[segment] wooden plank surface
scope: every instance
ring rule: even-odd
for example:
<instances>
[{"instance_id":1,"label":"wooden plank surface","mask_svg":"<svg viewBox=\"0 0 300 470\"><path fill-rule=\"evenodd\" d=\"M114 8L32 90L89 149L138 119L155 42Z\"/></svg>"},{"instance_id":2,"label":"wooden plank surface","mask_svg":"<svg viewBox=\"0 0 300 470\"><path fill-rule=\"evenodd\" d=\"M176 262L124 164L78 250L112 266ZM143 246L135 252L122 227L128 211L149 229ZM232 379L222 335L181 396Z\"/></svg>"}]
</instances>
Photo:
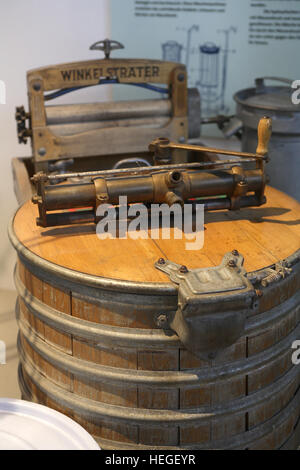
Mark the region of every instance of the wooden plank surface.
<instances>
[{"instance_id":1,"label":"wooden plank surface","mask_svg":"<svg viewBox=\"0 0 300 470\"><path fill-rule=\"evenodd\" d=\"M268 202L263 207L243 209L239 211L216 211L205 214L204 247L199 250L186 250L186 238L176 240L128 239L114 239L100 240L96 234L94 225L86 225L51 228L41 228L36 226L37 208L29 201L19 209L14 219L14 227L17 238L32 252L44 259L73 270L102 277L140 282L169 282L168 277L153 267L155 261L162 256L180 264L184 264L191 268L209 267L219 265L225 252L236 249L245 256L245 269L250 272L267 266L292 254L300 248L300 204L281 192L269 187L266 192Z\"/></svg>"}]
</instances>

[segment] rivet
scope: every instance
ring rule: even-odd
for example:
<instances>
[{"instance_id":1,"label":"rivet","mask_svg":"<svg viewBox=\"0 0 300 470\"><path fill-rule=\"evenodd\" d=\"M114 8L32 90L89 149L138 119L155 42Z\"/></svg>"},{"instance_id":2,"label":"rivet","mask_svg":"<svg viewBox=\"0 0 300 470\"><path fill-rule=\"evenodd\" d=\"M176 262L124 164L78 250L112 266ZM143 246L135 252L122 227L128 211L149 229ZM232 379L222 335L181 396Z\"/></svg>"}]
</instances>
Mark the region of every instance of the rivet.
<instances>
[{"instance_id":1,"label":"rivet","mask_svg":"<svg viewBox=\"0 0 300 470\"><path fill-rule=\"evenodd\" d=\"M164 258L160 258L158 261L158 264L162 265L166 263Z\"/></svg>"},{"instance_id":2,"label":"rivet","mask_svg":"<svg viewBox=\"0 0 300 470\"><path fill-rule=\"evenodd\" d=\"M38 195L34 195L32 198L32 203L34 204L38 204L39 200L39 196Z\"/></svg>"},{"instance_id":3,"label":"rivet","mask_svg":"<svg viewBox=\"0 0 300 470\"><path fill-rule=\"evenodd\" d=\"M164 327L167 323L167 316L164 314L162 314L158 316L156 322L159 327Z\"/></svg>"},{"instance_id":4,"label":"rivet","mask_svg":"<svg viewBox=\"0 0 300 470\"><path fill-rule=\"evenodd\" d=\"M42 156L46 155L46 149L43 147L41 147L38 151L39 155Z\"/></svg>"},{"instance_id":5,"label":"rivet","mask_svg":"<svg viewBox=\"0 0 300 470\"><path fill-rule=\"evenodd\" d=\"M182 265L179 269L179 272L184 274L187 273L188 273L188 268L186 266Z\"/></svg>"}]
</instances>

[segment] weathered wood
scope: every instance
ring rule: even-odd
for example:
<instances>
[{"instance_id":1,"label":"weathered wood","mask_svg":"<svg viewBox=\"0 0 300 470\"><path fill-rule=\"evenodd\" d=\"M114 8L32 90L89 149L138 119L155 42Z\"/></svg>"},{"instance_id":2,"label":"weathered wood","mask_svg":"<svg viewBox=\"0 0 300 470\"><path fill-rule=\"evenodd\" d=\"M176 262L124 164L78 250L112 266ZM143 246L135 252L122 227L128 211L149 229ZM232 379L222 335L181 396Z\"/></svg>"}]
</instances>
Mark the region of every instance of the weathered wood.
<instances>
[{"instance_id":1,"label":"weathered wood","mask_svg":"<svg viewBox=\"0 0 300 470\"><path fill-rule=\"evenodd\" d=\"M24 204L27 200L31 199L32 195L32 185L30 181L28 171L26 166L24 162L21 158L13 158L11 163L12 165L12 170L14 186L14 190L17 200L20 205Z\"/></svg>"},{"instance_id":2,"label":"weathered wood","mask_svg":"<svg viewBox=\"0 0 300 470\"><path fill-rule=\"evenodd\" d=\"M104 277L140 282L168 282L168 278L154 267L154 262L162 256L179 264L183 264L193 268L216 266L220 263L225 253L237 248L245 257L245 268L248 272L261 269L289 256L300 248L300 226L297 222L300 216L299 204L293 205L293 199L270 187L266 190L267 204L259 208L242 209L238 211L225 211L205 213L204 247L197 251L185 249L186 239L173 239L173 229L171 229L171 241L162 239L157 240L147 239L113 239L99 240L95 232L95 225L73 226L54 228L41 228L36 226L37 208L30 201L17 212L15 219L15 228L17 236L29 250L46 260L73 270ZM273 202L273 198L280 199L280 207ZM41 238L45 243L40 243Z\"/></svg>"},{"instance_id":3,"label":"weathered wood","mask_svg":"<svg viewBox=\"0 0 300 470\"><path fill-rule=\"evenodd\" d=\"M166 84L173 90L166 108L171 108L170 116L167 122L163 122L158 132L171 140L176 140L180 137L186 140L188 136L188 117L187 80L185 66L175 63L146 60L127 60L112 59L106 60L64 64L32 70L27 73L29 104L31 119L33 154L35 163L63 158L86 158L91 156L116 154L125 149L124 153L145 152L150 141L157 137L158 129L152 130L145 126L126 125L128 127L104 128L100 133L98 128L81 131L71 135L65 135L65 131L53 133L49 126L44 98L45 91L98 84L101 78L118 78L119 83L145 83L149 82ZM143 104L137 105L137 109L143 108ZM49 110L51 123L51 109ZM153 110L149 113L152 117ZM80 115L83 111L78 111Z\"/></svg>"},{"instance_id":4,"label":"weathered wood","mask_svg":"<svg viewBox=\"0 0 300 470\"><path fill-rule=\"evenodd\" d=\"M54 135L62 137L63 136L69 136L81 134L90 131L98 130L101 133L103 129L118 128L127 128L132 127L139 128L160 129L168 124L170 118L158 117L152 117L150 118L128 119L98 121L69 124L49 125L49 129Z\"/></svg>"},{"instance_id":5,"label":"weathered wood","mask_svg":"<svg viewBox=\"0 0 300 470\"><path fill-rule=\"evenodd\" d=\"M43 87L45 91L98 84L100 78L117 78L120 83L143 83L147 82L156 83L168 83L172 80L170 76L175 67L179 65L173 62L145 59L103 59L93 60L60 64L31 70L27 72L27 81L30 83L39 77L43 82ZM185 67L181 65L181 69L185 71ZM124 74L124 68L126 69Z\"/></svg>"}]
</instances>

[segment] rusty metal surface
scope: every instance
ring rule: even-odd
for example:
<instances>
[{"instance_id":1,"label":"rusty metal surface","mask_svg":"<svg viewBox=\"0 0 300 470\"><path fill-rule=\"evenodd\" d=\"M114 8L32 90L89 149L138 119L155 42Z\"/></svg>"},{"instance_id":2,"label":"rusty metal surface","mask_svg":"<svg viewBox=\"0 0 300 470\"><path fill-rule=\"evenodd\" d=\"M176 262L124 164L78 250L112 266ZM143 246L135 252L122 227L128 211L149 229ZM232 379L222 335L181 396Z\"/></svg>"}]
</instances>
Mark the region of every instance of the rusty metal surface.
<instances>
[{"instance_id":1,"label":"rusty metal surface","mask_svg":"<svg viewBox=\"0 0 300 470\"><path fill-rule=\"evenodd\" d=\"M151 429L151 424L155 423L161 427L172 427L177 432L176 424L177 424L176 418L182 421L186 419L194 421L195 415L190 412L186 415L179 413L175 416L170 410L164 414L160 409L156 413L151 410L137 410L139 409L128 410L121 407L102 406L97 402L80 398L59 388L40 374L28 363L23 362L19 375L20 385L24 398L38 400L30 391L30 384L26 383L23 370L28 373L31 379L41 392L48 396L60 407L71 408L78 416L93 420L93 422L100 425L105 423L109 424L110 420L124 421L128 422L131 418L133 422L144 423ZM299 416L300 410L300 393L299 390L292 401L281 412L276 414L273 418L251 430L244 433L233 436L229 439L222 439L199 444L171 446L146 446L141 443L137 445L132 445L114 441L105 444L105 440L97 438L98 442L102 444L103 449L169 449L191 449L195 450L199 449L206 450L211 449L215 450L220 449L251 449L252 444L255 446L260 439L272 437L280 426L292 416ZM212 412L209 416L199 413L196 415L196 419L211 420L215 417ZM270 397L267 392L261 399L266 402ZM283 392L285 391L284 384L280 383ZM300 442L295 438L297 447ZM229 410L230 414L234 410ZM284 437L282 441L287 441ZM116 415L112 414L116 411ZM29 389L26 393L26 388Z\"/></svg>"},{"instance_id":2,"label":"rusty metal surface","mask_svg":"<svg viewBox=\"0 0 300 470\"><path fill-rule=\"evenodd\" d=\"M18 304L17 311L20 333L18 344L21 362L19 379L23 397L41 402L51 400L52 406L62 409L79 421L93 422L93 426L113 426L122 424L126 427L146 427L154 432L160 429L175 435L183 435L189 427L226 425L227 420L237 420L247 416L259 416L271 402L277 403L275 412L267 419L249 427L245 424L244 432L233 431L232 435L189 444L179 440L177 445L164 444L148 445L142 441L136 444L119 440L112 440L95 436L102 447L108 449L206 449L297 448L299 441L298 423L300 412L299 369L292 365L280 372L278 365L283 358L291 355L291 344L300 334L299 270L298 256L294 256L292 273L286 278L262 288L264 301L283 287L288 294L283 302L277 302L275 306L267 311L260 311L261 296L256 299L246 320L244 338L248 344L255 338L266 336L266 346L260 351L240 359L223 362L210 362L208 367L191 368L184 370L135 370L98 364L69 355L44 340L27 321ZM102 403L66 390L59 381L46 376L50 366L55 370L71 374L74 380L81 380L116 387L121 384L126 388L138 387L141 394L143 390L190 390L198 387L227 385L243 378L269 374L276 369L276 379L262 386L257 385L254 391L218 403L194 407L160 410ZM98 349L120 348L120 355L124 350L163 351L183 349L176 334L153 328L142 329L108 326L77 318L52 308L33 296L21 282L16 271L16 285L23 307L37 319L50 326ZM177 297L161 295L157 297L149 295L148 301L142 302L135 292L111 292L97 288L98 296L93 298L77 292L74 284L72 295L77 298L121 312L129 311L134 302L139 303L141 317L152 315L154 324L156 316L155 312L163 311L167 299L168 309L176 309ZM283 331L276 343L268 346L268 333L272 331ZM24 344L47 364L47 369L43 368L41 360L33 363ZM260 283L261 273L252 273ZM60 283L60 288L69 289ZM290 325L285 334L286 325Z\"/></svg>"},{"instance_id":3,"label":"rusty metal surface","mask_svg":"<svg viewBox=\"0 0 300 470\"><path fill-rule=\"evenodd\" d=\"M246 317L251 308L252 300L256 295L253 286L247 277L243 264L244 260L242 255L236 252L225 254L220 265L216 267L189 270L186 266L181 266L171 261L162 259L155 264L156 268L166 273L172 282L178 285L178 308L172 315L166 315L162 327L171 329L176 332L182 343L193 353L203 359L213 359L225 349L235 343L244 333Z\"/></svg>"},{"instance_id":4,"label":"rusty metal surface","mask_svg":"<svg viewBox=\"0 0 300 470\"><path fill-rule=\"evenodd\" d=\"M114 384L122 382L128 386L137 385L147 385L147 387L157 387L196 386L230 379L274 366L277 360L289 351L291 345L299 333L299 326L288 336L267 351L263 351L250 357L228 363L224 369L224 364L217 364L212 367L200 369L191 368L183 372L177 371L141 371L137 374L133 374L132 370L104 366L69 356L44 342L22 318L19 302L17 302L16 313L20 331L34 350L47 361L60 369L80 377L92 377L97 382L105 381ZM101 327L93 331L90 322L79 322L86 325L86 329L79 330L67 323L63 323L42 315L29 303L25 303L23 293L19 291L20 297L30 312L48 325L54 327L58 330L68 334L71 333L82 341L88 341L97 349L115 347L130 349L157 350L161 349L166 350L180 347L180 342L174 333L171 337L163 335L160 331L150 330L145 331L137 329L127 329L128 335L125 339L126 330L124 327L124 341L118 341L117 337L121 328L111 327L111 338L105 338L101 333ZM287 310L283 310L280 317L275 316L276 310L272 313L272 326L275 327L281 324L283 318L292 321L300 314L299 295L294 300L294 306L286 306ZM252 337L264 331L261 325L251 332ZM159 337L161 341L150 341L150 336ZM92 329L91 334L87 334L88 326ZM251 329L247 324L246 333ZM76 326L76 317L73 322ZM64 315L66 320L69 315ZM59 312L55 312L59 318ZM133 330L130 335L129 330Z\"/></svg>"}]
</instances>

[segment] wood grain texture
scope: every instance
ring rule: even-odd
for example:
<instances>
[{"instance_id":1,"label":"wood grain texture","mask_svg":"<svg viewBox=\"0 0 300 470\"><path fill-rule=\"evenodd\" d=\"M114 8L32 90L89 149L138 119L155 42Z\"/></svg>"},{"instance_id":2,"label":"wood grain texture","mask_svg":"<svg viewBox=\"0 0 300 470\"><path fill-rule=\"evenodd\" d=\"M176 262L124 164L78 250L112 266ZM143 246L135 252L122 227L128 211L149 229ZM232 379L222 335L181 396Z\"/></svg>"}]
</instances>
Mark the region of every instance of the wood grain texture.
<instances>
[{"instance_id":1,"label":"wood grain texture","mask_svg":"<svg viewBox=\"0 0 300 470\"><path fill-rule=\"evenodd\" d=\"M177 141L179 137L188 138L188 123L187 76L185 66L177 63L142 59L105 59L63 64L32 70L27 73L27 81L32 134L33 155L35 164L59 158L85 158L98 155L113 155L125 148L127 153L142 152L146 151L148 143L158 136L157 129L150 129L148 121L145 126L130 121L120 126L116 126L112 123L108 128L99 129L84 126L84 129L78 128L69 135L70 129L64 129L62 133L51 129L47 123L44 92L65 88L97 85L100 79L105 78L117 79L119 83L155 83L166 84L172 90L171 103L171 114L168 120L161 122L159 126L161 134L170 139ZM84 104L80 113L84 114ZM42 155L39 149L43 149Z\"/></svg>"},{"instance_id":2,"label":"wood grain texture","mask_svg":"<svg viewBox=\"0 0 300 470\"><path fill-rule=\"evenodd\" d=\"M245 257L245 268L249 272L263 268L289 256L300 248L300 204L281 192L269 187L267 191L267 204L259 208L251 208L238 211L216 211L205 214L205 224L204 245L201 250L186 250L184 234L182 240L122 239L99 240L95 232L95 225L72 226L55 228L38 228L35 223L37 208L29 201L17 211L14 222L14 230L21 243L35 254L53 263L73 270L102 277L140 282L169 282L167 276L155 269L154 262L162 256L180 264L184 264L191 268L218 266L226 252L236 249Z\"/></svg>"}]
</instances>

